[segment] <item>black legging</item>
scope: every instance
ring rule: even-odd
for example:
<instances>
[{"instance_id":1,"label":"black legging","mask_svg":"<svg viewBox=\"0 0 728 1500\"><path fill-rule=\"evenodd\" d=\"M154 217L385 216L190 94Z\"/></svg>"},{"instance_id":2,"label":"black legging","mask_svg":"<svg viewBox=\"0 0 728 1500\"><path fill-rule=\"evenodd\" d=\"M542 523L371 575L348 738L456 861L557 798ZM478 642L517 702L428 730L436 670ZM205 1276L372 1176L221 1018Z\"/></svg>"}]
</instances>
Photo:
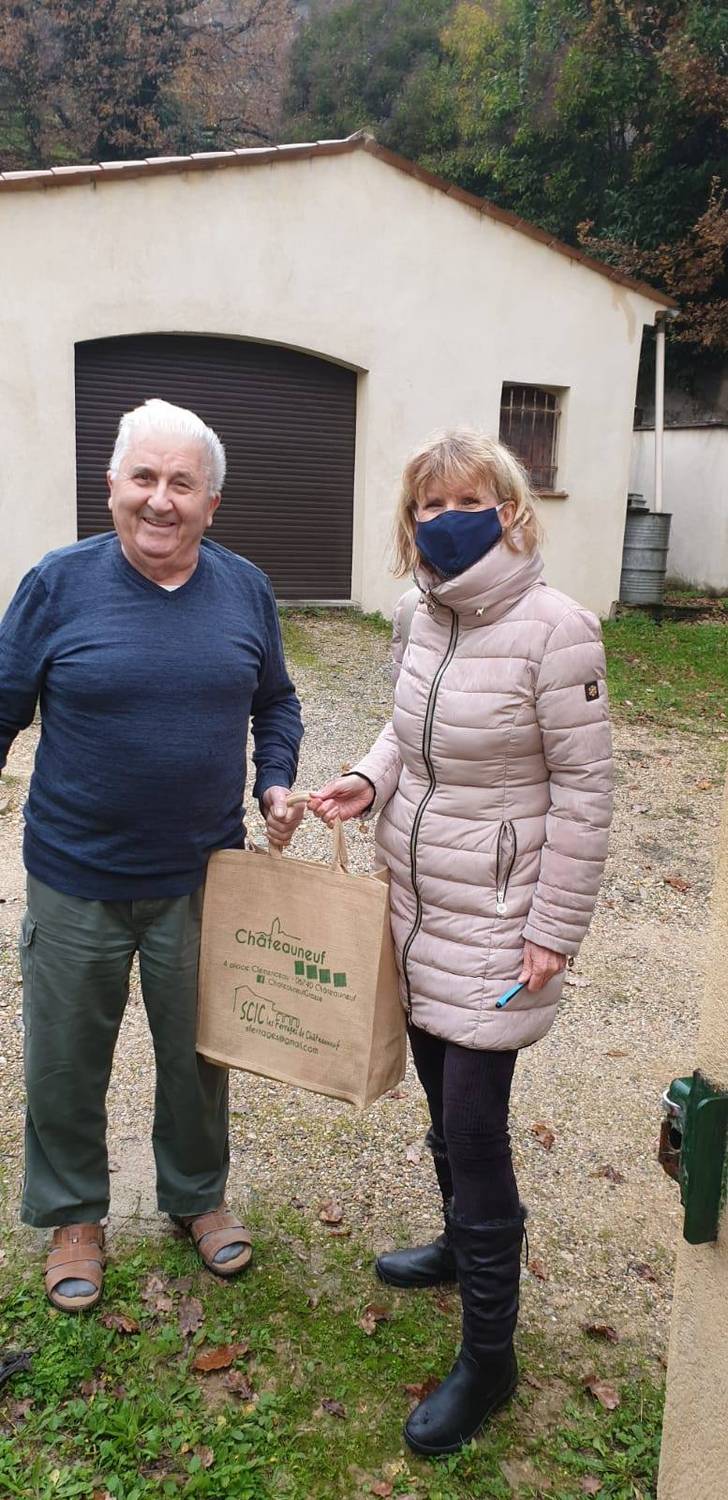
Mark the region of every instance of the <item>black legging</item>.
<instances>
[{"instance_id":1,"label":"black legging","mask_svg":"<svg viewBox=\"0 0 728 1500\"><path fill-rule=\"evenodd\" d=\"M463 1047L410 1026L409 1034L416 1070L427 1096L434 1132L445 1140L453 1179L455 1211L458 1218L470 1224L515 1216L519 1208L519 1196L511 1158L508 1116L511 1083L517 1055L516 1051L486 1051Z\"/></svg>"}]
</instances>

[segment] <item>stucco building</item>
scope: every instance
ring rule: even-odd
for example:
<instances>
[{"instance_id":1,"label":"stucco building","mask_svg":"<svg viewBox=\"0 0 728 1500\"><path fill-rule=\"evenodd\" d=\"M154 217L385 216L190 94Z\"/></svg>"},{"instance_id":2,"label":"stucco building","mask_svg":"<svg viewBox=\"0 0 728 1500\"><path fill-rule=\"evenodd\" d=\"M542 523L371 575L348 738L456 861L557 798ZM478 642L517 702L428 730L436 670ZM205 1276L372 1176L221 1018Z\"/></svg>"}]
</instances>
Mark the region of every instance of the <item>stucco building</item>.
<instances>
[{"instance_id":1,"label":"stucco building","mask_svg":"<svg viewBox=\"0 0 728 1500\"><path fill-rule=\"evenodd\" d=\"M542 500L548 579L604 615L618 594L636 382L642 331L668 299L507 213L390 154L365 134L342 141L0 175L0 537L0 608L6 603L23 572L45 551L107 527L104 474L120 412L154 394L191 406L218 429L228 449L229 477L213 535L265 567L282 599L350 600L388 613L402 586L390 577L388 547L398 476L408 451L435 428L465 423L502 433L529 463Z\"/></svg>"}]
</instances>

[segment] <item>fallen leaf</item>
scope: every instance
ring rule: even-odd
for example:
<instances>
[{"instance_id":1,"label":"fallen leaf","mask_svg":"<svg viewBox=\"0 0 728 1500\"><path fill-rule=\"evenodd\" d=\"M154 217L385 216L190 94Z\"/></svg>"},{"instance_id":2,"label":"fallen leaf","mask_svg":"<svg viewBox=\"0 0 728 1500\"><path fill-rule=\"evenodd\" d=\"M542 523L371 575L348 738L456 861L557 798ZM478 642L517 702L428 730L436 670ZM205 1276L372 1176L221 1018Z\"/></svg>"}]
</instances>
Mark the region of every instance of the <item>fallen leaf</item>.
<instances>
[{"instance_id":1,"label":"fallen leaf","mask_svg":"<svg viewBox=\"0 0 728 1500\"><path fill-rule=\"evenodd\" d=\"M157 1273L153 1273L147 1278L141 1293L141 1300L145 1302L153 1302L157 1296L166 1294L168 1289L168 1282Z\"/></svg>"},{"instance_id":2,"label":"fallen leaf","mask_svg":"<svg viewBox=\"0 0 728 1500\"><path fill-rule=\"evenodd\" d=\"M330 1237L347 1237L351 1235L352 1231L351 1226L344 1225L340 1225L330 1229L329 1232Z\"/></svg>"},{"instance_id":3,"label":"fallen leaf","mask_svg":"<svg viewBox=\"0 0 728 1500\"><path fill-rule=\"evenodd\" d=\"M696 785L697 789L703 791L711 790L713 782L708 779L704 779L697 782Z\"/></svg>"},{"instance_id":4,"label":"fallen leaf","mask_svg":"<svg viewBox=\"0 0 728 1500\"><path fill-rule=\"evenodd\" d=\"M526 1370L522 1375L522 1381L534 1389L539 1390L544 1390L544 1382Z\"/></svg>"},{"instance_id":5,"label":"fallen leaf","mask_svg":"<svg viewBox=\"0 0 728 1500\"><path fill-rule=\"evenodd\" d=\"M174 1278L168 1283L170 1290L180 1295L187 1295L191 1290L193 1283L193 1276L185 1276L183 1277Z\"/></svg>"},{"instance_id":6,"label":"fallen leaf","mask_svg":"<svg viewBox=\"0 0 728 1500\"><path fill-rule=\"evenodd\" d=\"M603 1339L613 1343L619 1343L620 1337L614 1326L603 1323L584 1323L581 1326L583 1332L592 1339Z\"/></svg>"},{"instance_id":7,"label":"fallen leaf","mask_svg":"<svg viewBox=\"0 0 728 1500\"><path fill-rule=\"evenodd\" d=\"M249 1353L249 1345L245 1343L237 1343L219 1346L200 1352L192 1362L191 1369L205 1373L228 1368L237 1359Z\"/></svg>"},{"instance_id":8,"label":"fallen leaf","mask_svg":"<svg viewBox=\"0 0 728 1500\"><path fill-rule=\"evenodd\" d=\"M399 1100L406 1097L406 1090L400 1087L396 1087L386 1092L384 1097L388 1099Z\"/></svg>"},{"instance_id":9,"label":"fallen leaf","mask_svg":"<svg viewBox=\"0 0 728 1500\"><path fill-rule=\"evenodd\" d=\"M211 1468L214 1462L214 1452L210 1447L200 1446L194 1449L194 1453L199 1460L202 1469L205 1470Z\"/></svg>"},{"instance_id":10,"label":"fallen leaf","mask_svg":"<svg viewBox=\"0 0 728 1500\"><path fill-rule=\"evenodd\" d=\"M586 977L578 976L569 973L565 973L564 983L569 986L579 989L585 988L590 986L592 981Z\"/></svg>"},{"instance_id":11,"label":"fallen leaf","mask_svg":"<svg viewBox=\"0 0 728 1500\"><path fill-rule=\"evenodd\" d=\"M305 1202L301 1198L297 1196L293 1196L290 1200L291 1206L299 1210L303 1210L306 1206Z\"/></svg>"},{"instance_id":12,"label":"fallen leaf","mask_svg":"<svg viewBox=\"0 0 728 1500\"><path fill-rule=\"evenodd\" d=\"M104 1377L93 1377L82 1382L79 1386L79 1390L81 1395L87 1398L92 1397L100 1392L105 1390L105 1381Z\"/></svg>"},{"instance_id":13,"label":"fallen leaf","mask_svg":"<svg viewBox=\"0 0 728 1500\"><path fill-rule=\"evenodd\" d=\"M438 1378L434 1376L430 1376L424 1382L405 1384L404 1389L407 1394L417 1400L418 1402L423 1400L433 1391L438 1388L440 1382Z\"/></svg>"},{"instance_id":14,"label":"fallen leaf","mask_svg":"<svg viewBox=\"0 0 728 1500\"><path fill-rule=\"evenodd\" d=\"M594 1374L584 1378L583 1386L600 1404L606 1410L615 1410L620 1404L620 1397L615 1388Z\"/></svg>"},{"instance_id":15,"label":"fallen leaf","mask_svg":"<svg viewBox=\"0 0 728 1500\"><path fill-rule=\"evenodd\" d=\"M628 1269L630 1270L642 1280L647 1282L654 1283L658 1283L658 1277L654 1270L647 1262L629 1263Z\"/></svg>"},{"instance_id":16,"label":"fallen leaf","mask_svg":"<svg viewBox=\"0 0 728 1500\"><path fill-rule=\"evenodd\" d=\"M542 1281L547 1281L549 1278L549 1274L544 1262L538 1257L529 1257L528 1265L528 1269L533 1276Z\"/></svg>"},{"instance_id":17,"label":"fallen leaf","mask_svg":"<svg viewBox=\"0 0 728 1500\"><path fill-rule=\"evenodd\" d=\"M131 1334L138 1333L140 1329L139 1323L126 1315L107 1312L101 1315L100 1322L106 1327L123 1334Z\"/></svg>"},{"instance_id":18,"label":"fallen leaf","mask_svg":"<svg viewBox=\"0 0 728 1500\"><path fill-rule=\"evenodd\" d=\"M623 1049L610 1049L603 1055L613 1058L621 1058L629 1056L629 1052Z\"/></svg>"},{"instance_id":19,"label":"fallen leaf","mask_svg":"<svg viewBox=\"0 0 728 1500\"><path fill-rule=\"evenodd\" d=\"M33 1398L25 1398L18 1400L10 1401L6 1408L8 1417L12 1423L16 1425L26 1420L33 1407Z\"/></svg>"},{"instance_id":20,"label":"fallen leaf","mask_svg":"<svg viewBox=\"0 0 728 1500\"><path fill-rule=\"evenodd\" d=\"M691 889L691 883L684 878L678 875L673 874L663 877L664 883L679 892L684 893Z\"/></svg>"},{"instance_id":21,"label":"fallen leaf","mask_svg":"<svg viewBox=\"0 0 728 1500\"><path fill-rule=\"evenodd\" d=\"M321 1293L317 1290L310 1290L307 1296L307 1303L310 1309L315 1310L319 1306L321 1299Z\"/></svg>"},{"instance_id":22,"label":"fallen leaf","mask_svg":"<svg viewBox=\"0 0 728 1500\"><path fill-rule=\"evenodd\" d=\"M603 1483L597 1476L583 1476L579 1482L580 1488L585 1495L596 1495L603 1489Z\"/></svg>"},{"instance_id":23,"label":"fallen leaf","mask_svg":"<svg viewBox=\"0 0 728 1500\"><path fill-rule=\"evenodd\" d=\"M649 812L649 806L644 804L634 804L631 809L632 814L645 814Z\"/></svg>"},{"instance_id":24,"label":"fallen leaf","mask_svg":"<svg viewBox=\"0 0 728 1500\"><path fill-rule=\"evenodd\" d=\"M541 1121L537 1121L531 1127L531 1133L538 1141L547 1152L550 1152L556 1140L556 1135L552 1128L545 1122Z\"/></svg>"},{"instance_id":25,"label":"fallen leaf","mask_svg":"<svg viewBox=\"0 0 728 1500\"><path fill-rule=\"evenodd\" d=\"M347 1415L345 1407L340 1401L328 1398L323 1398L321 1402L321 1408L328 1414L341 1420L345 1420Z\"/></svg>"},{"instance_id":26,"label":"fallen leaf","mask_svg":"<svg viewBox=\"0 0 728 1500\"><path fill-rule=\"evenodd\" d=\"M105 1489L95 1489L92 1494L92 1500L113 1500L113 1498L109 1491Z\"/></svg>"},{"instance_id":27,"label":"fallen leaf","mask_svg":"<svg viewBox=\"0 0 728 1500\"><path fill-rule=\"evenodd\" d=\"M336 1225L340 1223L343 1218L343 1210L339 1204L333 1198L320 1205L319 1218L323 1223L330 1225Z\"/></svg>"},{"instance_id":28,"label":"fallen leaf","mask_svg":"<svg viewBox=\"0 0 728 1500\"><path fill-rule=\"evenodd\" d=\"M393 1485L386 1481L380 1481L375 1483L371 1487L371 1494L385 1500L393 1494Z\"/></svg>"},{"instance_id":29,"label":"fallen leaf","mask_svg":"<svg viewBox=\"0 0 728 1500\"><path fill-rule=\"evenodd\" d=\"M392 1313L384 1306L369 1304L364 1310L362 1317L358 1321L358 1326L369 1336L373 1335L376 1331L377 1325L381 1322L391 1321Z\"/></svg>"},{"instance_id":30,"label":"fallen leaf","mask_svg":"<svg viewBox=\"0 0 728 1500\"><path fill-rule=\"evenodd\" d=\"M452 1310L452 1295L441 1289L436 1289L432 1299L438 1311L446 1315L450 1314Z\"/></svg>"},{"instance_id":31,"label":"fallen leaf","mask_svg":"<svg viewBox=\"0 0 728 1500\"><path fill-rule=\"evenodd\" d=\"M190 1298L182 1299L179 1308L179 1327L183 1336L188 1336L198 1331L204 1320L204 1312L201 1302L196 1298Z\"/></svg>"},{"instance_id":32,"label":"fallen leaf","mask_svg":"<svg viewBox=\"0 0 728 1500\"><path fill-rule=\"evenodd\" d=\"M590 1175L594 1178L603 1178L615 1185L620 1185L624 1183L626 1179L620 1171L610 1164L604 1164Z\"/></svg>"},{"instance_id":33,"label":"fallen leaf","mask_svg":"<svg viewBox=\"0 0 728 1500\"><path fill-rule=\"evenodd\" d=\"M241 1400L249 1401L254 1397L254 1392L244 1372L236 1370L228 1370L222 1380L222 1384L226 1389L230 1390L240 1397Z\"/></svg>"},{"instance_id":34,"label":"fallen leaf","mask_svg":"<svg viewBox=\"0 0 728 1500\"><path fill-rule=\"evenodd\" d=\"M416 1165L420 1164L422 1157L422 1150L420 1144L413 1142L406 1147L406 1159L409 1164Z\"/></svg>"}]
</instances>

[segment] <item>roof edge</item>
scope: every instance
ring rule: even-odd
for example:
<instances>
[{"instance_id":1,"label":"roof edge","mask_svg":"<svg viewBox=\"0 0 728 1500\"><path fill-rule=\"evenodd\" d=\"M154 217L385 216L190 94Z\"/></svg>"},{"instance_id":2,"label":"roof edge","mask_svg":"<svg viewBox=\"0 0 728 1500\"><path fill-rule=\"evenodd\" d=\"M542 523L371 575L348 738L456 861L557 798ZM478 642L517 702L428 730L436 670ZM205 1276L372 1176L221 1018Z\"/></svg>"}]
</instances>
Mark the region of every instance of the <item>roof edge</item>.
<instances>
[{"instance_id":1,"label":"roof edge","mask_svg":"<svg viewBox=\"0 0 728 1500\"><path fill-rule=\"evenodd\" d=\"M178 156L145 158L130 161L69 165L29 171L0 172L0 192L37 191L73 186L115 182L148 176L271 164L278 161L311 159L315 157L337 155L363 149L386 164L483 215L516 230L570 260L666 308L677 308L679 304L668 295L585 252L560 240L549 232L488 200L478 196L381 145L369 131L360 130L345 138L319 141L234 149L217 152L202 152Z\"/></svg>"}]
</instances>

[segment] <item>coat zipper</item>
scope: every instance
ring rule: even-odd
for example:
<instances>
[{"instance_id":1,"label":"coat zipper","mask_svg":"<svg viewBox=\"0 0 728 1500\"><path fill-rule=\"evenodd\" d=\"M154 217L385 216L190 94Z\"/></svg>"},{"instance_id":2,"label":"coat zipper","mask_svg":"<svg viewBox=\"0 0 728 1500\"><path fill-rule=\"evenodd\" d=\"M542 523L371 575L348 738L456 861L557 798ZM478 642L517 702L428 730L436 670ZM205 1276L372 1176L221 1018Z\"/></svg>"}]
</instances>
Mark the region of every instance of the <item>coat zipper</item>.
<instances>
[{"instance_id":1,"label":"coat zipper","mask_svg":"<svg viewBox=\"0 0 728 1500\"><path fill-rule=\"evenodd\" d=\"M417 881L417 841L423 816L436 788L436 778L430 755L437 697L442 678L454 655L459 635L459 620L455 612L451 611L452 616L450 636L446 652L434 676L427 702L422 739L422 753L429 780L429 785L416 811L410 836L410 858L412 883L416 901L415 921L405 942L402 954L402 968L406 986L408 1015L412 1015L411 986L407 966L409 954L422 922L422 903Z\"/></svg>"},{"instance_id":2,"label":"coat zipper","mask_svg":"<svg viewBox=\"0 0 728 1500\"><path fill-rule=\"evenodd\" d=\"M506 915L506 899L510 880L517 853L517 839L513 823L509 820L501 823L498 834L496 864L496 914L500 916Z\"/></svg>"}]
</instances>

